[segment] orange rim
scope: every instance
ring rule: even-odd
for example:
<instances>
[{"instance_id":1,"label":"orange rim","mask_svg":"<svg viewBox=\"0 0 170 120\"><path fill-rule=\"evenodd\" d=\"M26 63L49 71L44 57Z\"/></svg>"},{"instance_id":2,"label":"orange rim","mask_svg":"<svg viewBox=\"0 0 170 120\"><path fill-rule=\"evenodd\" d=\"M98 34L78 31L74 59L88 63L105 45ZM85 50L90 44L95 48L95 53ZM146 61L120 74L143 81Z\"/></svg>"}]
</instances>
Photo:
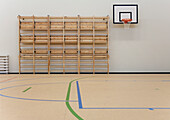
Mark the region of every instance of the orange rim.
<instances>
[{"instance_id":1,"label":"orange rim","mask_svg":"<svg viewBox=\"0 0 170 120\"><path fill-rule=\"evenodd\" d=\"M123 24L127 24L127 23L132 21L132 19L123 19L121 20L125 23Z\"/></svg>"}]
</instances>

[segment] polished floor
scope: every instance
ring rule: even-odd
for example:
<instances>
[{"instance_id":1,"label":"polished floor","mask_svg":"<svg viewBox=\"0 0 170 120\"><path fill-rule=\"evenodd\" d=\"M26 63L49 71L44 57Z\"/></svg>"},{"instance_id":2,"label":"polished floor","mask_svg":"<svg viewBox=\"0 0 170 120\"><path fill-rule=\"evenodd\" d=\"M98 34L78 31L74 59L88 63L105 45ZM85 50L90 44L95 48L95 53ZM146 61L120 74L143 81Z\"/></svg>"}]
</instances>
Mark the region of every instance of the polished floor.
<instances>
[{"instance_id":1,"label":"polished floor","mask_svg":"<svg viewBox=\"0 0 170 120\"><path fill-rule=\"evenodd\" d=\"M170 74L128 74L122 74L98 75L100 74L92 75L93 74L87 75L84 74L80 75L67 74L65 75L61 74L55 75L56 74L49 75L45 74L27 75L20 74L22 75L0 75L0 120L78 120L123 120L170 120Z\"/></svg>"}]
</instances>

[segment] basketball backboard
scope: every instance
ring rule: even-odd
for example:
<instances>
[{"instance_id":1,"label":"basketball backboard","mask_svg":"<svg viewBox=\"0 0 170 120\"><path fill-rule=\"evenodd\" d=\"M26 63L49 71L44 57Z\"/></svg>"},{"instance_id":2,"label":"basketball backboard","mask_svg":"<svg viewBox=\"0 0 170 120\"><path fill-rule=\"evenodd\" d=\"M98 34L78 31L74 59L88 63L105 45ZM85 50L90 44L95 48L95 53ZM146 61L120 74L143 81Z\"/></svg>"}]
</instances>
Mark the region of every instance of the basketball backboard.
<instances>
[{"instance_id":1,"label":"basketball backboard","mask_svg":"<svg viewBox=\"0 0 170 120\"><path fill-rule=\"evenodd\" d=\"M123 24L122 19L132 19L131 24L138 24L138 5L136 4L114 4L113 7L113 23L116 24Z\"/></svg>"}]
</instances>

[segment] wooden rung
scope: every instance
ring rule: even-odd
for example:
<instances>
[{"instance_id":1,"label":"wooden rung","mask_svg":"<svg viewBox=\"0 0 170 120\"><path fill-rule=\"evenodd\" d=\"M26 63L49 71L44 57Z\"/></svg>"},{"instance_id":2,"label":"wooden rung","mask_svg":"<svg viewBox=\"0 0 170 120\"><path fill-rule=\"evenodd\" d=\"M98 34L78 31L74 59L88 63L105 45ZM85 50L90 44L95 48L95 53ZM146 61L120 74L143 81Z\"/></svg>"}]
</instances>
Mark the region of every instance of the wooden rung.
<instances>
[{"instance_id":1,"label":"wooden rung","mask_svg":"<svg viewBox=\"0 0 170 120\"><path fill-rule=\"evenodd\" d=\"M68 44L76 44L77 42L77 40L65 40L65 43Z\"/></svg>"},{"instance_id":2,"label":"wooden rung","mask_svg":"<svg viewBox=\"0 0 170 120\"><path fill-rule=\"evenodd\" d=\"M77 64L77 61L65 61L65 64Z\"/></svg>"},{"instance_id":3,"label":"wooden rung","mask_svg":"<svg viewBox=\"0 0 170 120\"><path fill-rule=\"evenodd\" d=\"M93 68L93 65L81 65L81 68Z\"/></svg>"},{"instance_id":4,"label":"wooden rung","mask_svg":"<svg viewBox=\"0 0 170 120\"><path fill-rule=\"evenodd\" d=\"M33 68L33 65L23 65L20 67L25 68Z\"/></svg>"},{"instance_id":5,"label":"wooden rung","mask_svg":"<svg viewBox=\"0 0 170 120\"><path fill-rule=\"evenodd\" d=\"M63 56L51 56L51 59L63 59Z\"/></svg>"},{"instance_id":6,"label":"wooden rung","mask_svg":"<svg viewBox=\"0 0 170 120\"><path fill-rule=\"evenodd\" d=\"M75 37L65 37L65 40L77 40L79 38Z\"/></svg>"},{"instance_id":7,"label":"wooden rung","mask_svg":"<svg viewBox=\"0 0 170 120\"><path fill-rule=\"evenodd\" d=\"M95 43L98 44L103 44L108 42L105 40L95 40Z\"/></svg>"},{"instance_id":8,"label":"wooden rung","mask_svg":"<svg viewBox=\"0 0 170 120\"><path fill-rule=\"evenodd\" d=\"M48 40L48 37L42 37L44 36L40 37L35 37L35 40Z\"/></svg>"},{"instance_id":9,"label":"wooden rung","mask_svg":"<svg viewBox=\"0 0 170 120\"><path fill-rule=\"evenodd\" d=\"M65 65L65 68L77 68L77 65Z\"/></svg>"},{"instance_id":10,"label":"wooden rung","mask_svg":"<svg viewBox=\"0 0 170 120\"><path fill-rule=\"evenodd\" d=\"M92 28L80 28L81 31L92 31L94 29Z\"/></svg>"},{"instance_id":11,"label":"wooden rung","mask_svg":"<svg viewBox=\"0 0 170 120\"><path fill-rule=\"evenodd\" d=\"M107 68L107 65L95 65L95 68Z\"/></svg>"},{"instance_id":12,"label":"wooden rung","mask_svg":"<svg viewBox=\"0 0 170 120\"><path fill-rule=\"evenodd\" d=\"M35 61L35 64L48 64L48 61Z\"/></svg>"},{"instance_id":13,"label":"wooden rung","mask_svg":"<svg viewBox=\"0 0 170 120\"><path fill-rule=\"evenodd\" d=\"M19 63L24 64L32 64L34 62L32 61L22 61Z\"/></svg>"},{"instance_id":14,"label":"wooden rung","mask_svg":"<svg viewBox=\"0 0 170 120\"><path fill-rule=\"evenodd\" d=\"M95 54L106 54L107 52L107 50L105 49L95 49Z\"/></svg>"},{"instance_id":15,"label":"wooden rung","mask_svg":"<svg viewBox=\"0 0 170 120\"><path fill-rule=\"evenodd\" d=\"M80 40L93 40L93 37L80 37Z\"/></svg>"},{"instance_id":16,"label":"wooden rung","mask_svg":"<svg viewBox=\"0 0 170 120\"><path fill-rule=\"evenodd\" d=\"M20 19L33 19L33 16L19 16Z\"/></svg>"},{"instance_id":17,"label":"wooden rung","mask_svg":"<svg viewBox=\"0 0 170 120\"><path fill-rule=\"evenodd\" d=\"M70 49L64 51L66 52L64 53L69 54L77 54L78 50Z\"/></svg>"},{"instance_id":18,"label":"wooden rung","mask_svg":"<svg viewBox=\"0 0 170 120\"><path fill-rule=\"evenodd\" d=\"M80 43L85 44L90 44L94 42L91 40L81 40Z\"/></svg>"},{"instance_id":19,"label":"wooden rung","mask_svg":"<svg viewBox=\"0 0 170 120\"><path fill-rule=\"evenodd\" d=\"M38 16L34 16L34 19L47 19L49 17Z\"/></svg>"},{"instance_id":20,"label":"wooden rung","mask_svg":"<svg viewBox=\"0 0 170 120\"><path fill-rule=\"evenodd\" d=\"M21 40L21 43L33 43L33 40Z\"/></svg>"},{"instance_id":21,"label":"wooden rung","mask_svg":"<svg viewBox=\"0 0 170 120\"><path fill-rule=\"evenodd\" d=\"M91 49L83 49L79 52L82 54L93 54L93 50Z\"/></svg>"},{"instance_id":22,"label":"wooden rung","mask_svg":"<svg viewBox=\"0 0 170 120\"><path fill-rule=\"evenodd\" d=\"M93 56L80 56L80 59L93 59Z\"/></svg>"},{"instance_id":23,"label":"wooden rung","mask_svg":"<svg viewBox=\"0 0 170 120\"><path fill-rule=\"evenodd\" d=\"M65 27L65 30L71 30L69 31L73 30L77 30L77 27Z\"/></svg>"},{"instance_id":24,"label":"wooden rung","mask_svg":"<svg viewBox=\"0 0 170 120\"><path fill-rule=\"evenodd\" d=\"M21 40L33 40L33 37L29 37L25 36L27 37L21 37Z\"/></svg>"},{"instance_id":25,"label":"wooden rung","mask_svg":"<svg viewBox=\"0 0 170 120\"><path fill-rule=\"evenodd\" d=\"M108 19L108 17L82 17L81 15L80 19L94 19L92 18L97 19Z\"/></svg>"},{"instance_id":26,"label":"wooden rung","mask_svg":"<svg viewBox=\"0 0 170 120\"><path fill-rule=\"evenodd\" d=\"M33 30L33 27L32 26L28 27L22 27L21 25L21 30Z\"/></svg>"},{"instance_id":27,"label":"wooden rung","mask_svg":"<svg viewBox=\"0 0 170 120\"><path fill-rule=\"evenodd\" d=\"M95 59L106 59L108 57L106 56L95 56Z\"/></svg>"},{"instance_id":28,"label":"wooden rung","mask_svg":"<svg viewBox=\"0 0 170 120\"><path fill-rule=\"evenodd\" d=\"M108 61L106 60L100 61L102 60L97 61L96 59L95 64L107 64Z\"/></svg>"},{"instance_id":29,"label":"wooden rung","mask_svg":"<svg viewBox=\"0 0 170 120\"><path fill-rule=\"evenodd\" d=\"M26 59L30 60L33 59L33 56L21 56L21 60L28 60Z\"/></svg>"},{"instance_id":30,"label":"wooden rung","mask_svg":"<svg viewBox=\"0 0 170 120\"><path fill-rule=\"evenodd\" d=\"M36 50L35 53L38 54L47 54L48 52L48 50Z\"/></svg>"},{"instance_id":31,"label":"wooden rung","mask_svg":"<svg viewBox=\"0 0 170 120\"><path fill-rule=\"evenodd\" d=\"M66 59L77 59L77 56L65 56Z\"/></svg>"},{"instance_id":32,"label":"wooden rung","mask_svg":"<svg viewBox=\"0 0 170 120\"><path fill-rule=\"evenodd\" d=\"M61 43L59 44L63 43L63 40L51 40L51 41L52 44L59 43L57 44Z\"/></svg>"},{"instance_id":33,"label":"wooden rung","mask_svg":"<svg viewBox=\"0 0 170 120\"><path fill-rule=\"evenodd\" d=\"M76 21L74 22L65 22L65 26L77 26L77 22Z\"/></svg>"},{"instance_id":34,"label":"wooden rung","mask_svg":"<svg viewBox=\"0 0 170 120\"><path fill-rule=\"evenodd\" d=\"M48 22L35 22L35 26L36 24L37 26L39 25L42 26L40 25L47 26L48 24Z\"/></svg>"},{"instance_id":35,"label":"wooden rung","mask_svg":"<svg viewBox=\"0 0 170 120\"><path fill-rule=\"evenodd\" d=\"M35 65L35 68L48 68L48 65L37 65L39 64Z\"/></svg>"},{"instance_id":36,"label":"wooden rung","mask_svg":"<svg viewBox=\"0 0 170 120\"><path fill-rule=\"evenodd\" d=\"M49 57L47 56L35 56L35 59L47 59Z\"/></svg>"},{"instance_id":37,"label":"wooden rung","mask_svg":"<svg viewBox=\"0 0 170 120\"><path fill-rule=\"evenodd\" d=\"M80 61L82 65L83 64L93 64L93 61Z\"/></svg>"},{"instance_id":38,"label":"wooden rung","mask_svg":"<svg viewBox=\"0 0 170 120\"><path fill-rule=\"evenodd\" d=\"M93 39L98 40L107 40L107 37L96 37Z\"/></svg>"},{"instance_id":39,"label":"wooden rung","mask_svg":"<svg viewBox=\"0 0 170 120\"><path fill-rule=\"evenodd\" d=\"M63 40L63 37L51 37L51 40Z\"/></svg>"},{"instance_id":40,"label":"wooden rung","mask_svg":"<svg viewBox=\"0 0 170 120\"><path fill-rule=\"evenodd\" d=\"M52 31L62 31L64 29L61 27L53 27L49 29Z\"/></svg>"},{"instance_id":41,"label":"wooden rung","mask_svg":"<svg viewBox=\"0 0 170 120\"><path fill-rule=\"evenodd\" d=\"M38 29L36 30L41 29L47 29L49 27L45 26L35 26L35 29Z\"/></svg>"},{"instance_id":42,"label":"wooden rung","mask_svg":"<svg viewBox=\"0 0 170 120\"><path fill-rule=\"evenodd\" d=\"M63 17L58 17L50 16L50 19L63 19Z\"/></svg>"},{"instance_id":43,"label":"wooden rung","mask_svg":"<svg viewBox=\"0 0 170 120\"><path fill-rule=\"evenodd\" d=\"M95 72L107 72L107 69L95 69Z\"/></svg>"},{"instance_id":44,"label":"wooden rung","mask_svg":"<svg viewBox=\"0 0 170 120\"><path fill-rule=\"evenodd\" d=\"M35 40L35 43L38 43L36 44L41 43L48 43L48 40Z\"/></svg>"},{"instance_id":45,"label":"wooden rung","mask_svg":"<svg viewBox=\"0 0 170 120\"><path fill-rule=\"evenodd\" d=\"M80 69L80 72L93 72L93 68L91 69Z\"/></svg>"},{"instance_id":46,"label":"wooden rung","mask_svg":"<svg viewBox=\"0 0 170 120\"><path fill-rule=\"evenodd\" d=\"M33 50L26 49L22 49L21 52L23 54L33 54Z\"/></svg>"},{"instance_id":47,"label":"wooden rung","mask_svg":"<svg viewBox=\"0 0 170 120\"><path fill-rule=\"evenodd\" d=\"M63 68L63 65L52 65L49 67L54 68Z\"/></svg>"},{"instance_id":48,"label":"wooden rung","mask_svg":"<svg viewBox=\"0 0 170 120\"><path fill-rule=\"evenodd\" d=\"M21 26L24 25L32 25L33 27L33 22L32 21L30 22L21 22Z\"/></svg>"},{"instance_id":49,"label":"wooden rung","mask_svg":"<svg viewBox=\"0 0 170 120\"><path fill-rule=\"evenodd\" d=\"M63 22L51 22L51 26L55 25L58 26L63 26L64 25Z\"/></svg>"},{"instance_id":50,"label":"wooden rung","mask_svg":"<svg viewBox=\"0 0 170 120\"><path fill-rule=\"evenodd\" d=\"M51 50L51 54L63 54L63 50L57 49L59 50Z\"/></svg>"},{"instance_id":51,"label":"wooden rung","mask_svg":"<svg viewBox=\"0 0 170 120\"><path fill-rule=\"evenodd\" d=\"M64 19L78 19L78 17L76 17L64 16Z\"/></svg>"}]
</instances>

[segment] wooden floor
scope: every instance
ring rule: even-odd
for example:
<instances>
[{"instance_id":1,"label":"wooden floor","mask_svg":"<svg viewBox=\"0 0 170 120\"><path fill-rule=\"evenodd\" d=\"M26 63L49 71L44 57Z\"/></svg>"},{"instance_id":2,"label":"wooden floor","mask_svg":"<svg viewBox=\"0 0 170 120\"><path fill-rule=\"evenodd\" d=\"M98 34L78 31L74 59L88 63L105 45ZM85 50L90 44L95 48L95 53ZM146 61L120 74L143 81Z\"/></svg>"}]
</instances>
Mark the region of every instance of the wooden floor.
<instances>
[{"instance_id":1,"label":"wooden floor","mask_svg":"<svg viewBox=\"0 0 170 120\"><path fill-rule=\"evenodd\" d=\"M170 120L170 75L166 74L157 75L155 74L149 75L135 74L137 75L130 74L128 75L124 74L98 75L100 74L92 75L72 75L68 74L64 75L60 74L56 75L46 75L48 74L40 75L22 75L0 75L0 120L75 120L79 119L90 120Z\"/></svg>"}]
</instances>

